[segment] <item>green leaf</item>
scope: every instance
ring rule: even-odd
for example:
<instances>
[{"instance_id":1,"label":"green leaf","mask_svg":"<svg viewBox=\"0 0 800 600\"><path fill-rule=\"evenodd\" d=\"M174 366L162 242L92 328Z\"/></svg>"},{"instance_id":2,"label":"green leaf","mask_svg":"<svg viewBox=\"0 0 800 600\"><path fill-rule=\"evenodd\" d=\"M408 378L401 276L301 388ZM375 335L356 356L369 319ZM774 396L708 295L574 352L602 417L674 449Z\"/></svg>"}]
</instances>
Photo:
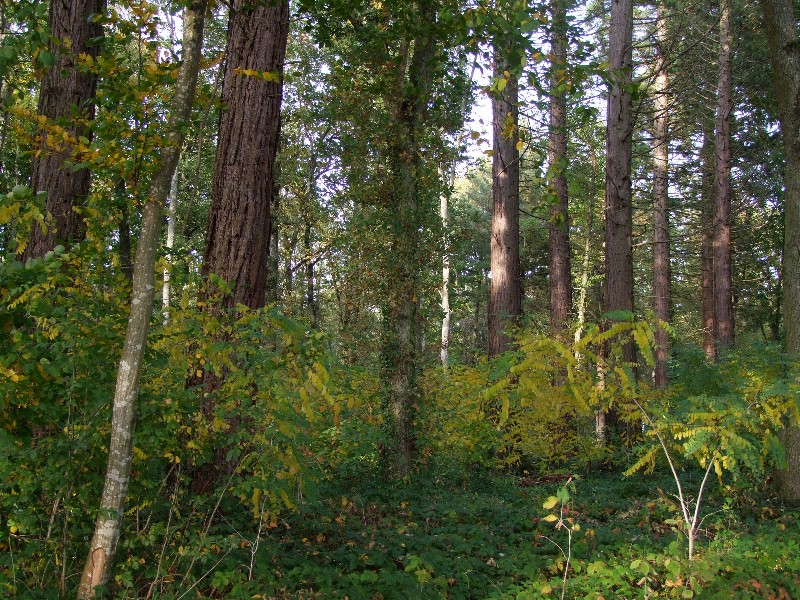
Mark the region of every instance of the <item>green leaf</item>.
<instances>
[{"instance_id":1,"label":"green leaf","mask_svg":"<svg viewBox=\"0 0 800 600\"><path fill-rule=\"evenodd\" d=\"M634 322L634 316L633 312L622 309L619 310L615 310L608 312L603 315L604 318L615 322Z\"/></svg>"}]
</instances>

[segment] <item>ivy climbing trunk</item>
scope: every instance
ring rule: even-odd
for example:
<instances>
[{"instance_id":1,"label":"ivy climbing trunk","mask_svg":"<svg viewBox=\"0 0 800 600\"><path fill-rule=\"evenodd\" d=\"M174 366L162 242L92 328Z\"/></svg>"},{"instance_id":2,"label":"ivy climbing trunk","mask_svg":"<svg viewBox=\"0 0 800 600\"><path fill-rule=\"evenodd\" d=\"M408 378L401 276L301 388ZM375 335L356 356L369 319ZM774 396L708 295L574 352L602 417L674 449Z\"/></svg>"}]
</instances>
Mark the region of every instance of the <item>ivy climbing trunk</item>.
<instances>
[{"instance_id":1,"label":"ivy climbing trunk","mask_svg":"<svg viewBox=\"0 0 800 600\"><path fill-rule=\"evenodd\" d=\"M419 195L423 192L420 179L424 176L421 153L421 135L426 116L431 84L431 64L436 51L431 28L436 21L433 3L428 3L420 9L418 29L412 44L403 44L404 52L412 53L406 57L407 73L401 84L403 90L394 110L394 143L391 149L391 162L393 189L391 201L395 216L390 221L391 243L394 266L390 275L391 282L387 301L384 346L384 375L388 393L393 449L392 466L397 475L405 475L412 465L414 449L414 406L418 398L417 374L420 348L419 324L417 316L421 287L419 267L421 263L421 245L420 234L422 213Z\"/></svg>"},{"instance_id":2,"label":"ivy climbing trunk","mask_svg":"<svg viewBox=\"0 0 800 600\"><path fill-rule=\"evenodd\" d=\"M501 39L495 42L494 55L494 80L503 83L492 96L493 130L492 181L491 274L488 326L488 353L490 357L499 355L509 349L512 337L511 328L517 324L521 311L521 285L519 243L519 181L518 84L516 74L509 72L509 50Z\"/></svg>"},{"instance_id":3,"label":"ivy climbing trunk","mask_svg":"<svg viewBox=\"0 0 800 600\"><path fill-rule=\"evenodd\" d=\"M717 97L715 146L716 150L715 194L713 248L714 268L715 341L718 348L728 348L734 343L734 329L731 276L731 122L733 108L731 62L732 46L733 42L731 24L731 0L720 0L719 46L719 71Z\"/></svg>"},{"instance_id":4,"label":"ivy climbing trunk","mask_svg":"<svg viewBox=\"0 0 800 600\"><path fill-rule=\"evenodd\" d=\"M785 154L784 184L785 188L785 232L783 266L783 303L786 352L795 356L800 355L800 40L798 36L796 5L790 0L761 0L769 44ZM800 431L794 414L781 435L786 453L786 468L776 471L774 481L779 494L784 500L800 501Z\"/></svg>"},{"instance_id":5,"label":"ivy climbing trunk","mask_svg":"<svg viewBox=\"0 0 800 600\"><path fill-rule=\"evenodd\" d=\"M567 83L567 12L564 0L553 0L550 7L552 16L550 92L550 113L548 157L550 174L551 201L549 213L549 277L550 299L550 332L555 336L562 334L567 326L572 303L572 284L570 250L567 168L567 121L566 91Z\"/></svg>"},{"instance_id":6,"label":"ivy climbing trunk","mask_svg":"<svg viewBox=\"0 0 800 600\"><path fill-rule=\"evenodd\" d=\"M653 306L655 317L667 324L670 320L670 262L668 154L669 146L668 130L669 122L669 103L666 46L668 42L667 31L666 8L661 2L657 8L656 35L656 73L654 89L653 159ZM665 327L657 326L655 332L655 354L654 387L664 388L668 382L667 361L669 353L669 337Z\"/></svg>"},{"instance_id":7,"label":"ivy climbing trunk","mask_svg":"<svg viewBox=\"0 0 800 600\"><path fill-rule=\"evenodd\" d=\"M47 53L53 60L42 81L37 110L38 114L47 119L48 125L39 134L39 146L32 160L31 186L35 192L47 192L46 210L53 218L52 226L45 231L36 223L33 228L30 240L25 252L25 257L41 257L59 244L70 244L80 240L84 234L85 224L75 209L83 203L90 190L90 172L87 168L73 169L69 163L82 161L76 155L75 146L79 137L90 137L89 122L94 118L94 105L97 77L92 71L79 68L79 57L82 53L95 59L100 45L97 40L103 35L102 26L94 17L105 10L105 0L51 0L48 21L50 34ZM49 130L51 125L61 128L58 132ZM61 134L62 129L70 141L65 141Z\"/></svg>"},{"instance_id":8,"label":"ivy climbing trunk","mask_svg":"<svg viewBox=\"0 0 800 600\"><path fill-rule=\"evenodd\" d=\"M190 119L201 54L206 0L191 3L186 9L184 17L183 57L174 91L167 130L168 142L162 150L159 168L153 177L142 211L142 224L134 265L130 313L116 381L108 459L104 486L94 533L78 589L78 598L84 600L95 597L95 588L107 584L120 535L125 500L131 472L133 456L132 436L143 361L152 313L155 290L155 263L163 216L163 208L177 164L186 126Z\"/></svg>"}]
</instances>

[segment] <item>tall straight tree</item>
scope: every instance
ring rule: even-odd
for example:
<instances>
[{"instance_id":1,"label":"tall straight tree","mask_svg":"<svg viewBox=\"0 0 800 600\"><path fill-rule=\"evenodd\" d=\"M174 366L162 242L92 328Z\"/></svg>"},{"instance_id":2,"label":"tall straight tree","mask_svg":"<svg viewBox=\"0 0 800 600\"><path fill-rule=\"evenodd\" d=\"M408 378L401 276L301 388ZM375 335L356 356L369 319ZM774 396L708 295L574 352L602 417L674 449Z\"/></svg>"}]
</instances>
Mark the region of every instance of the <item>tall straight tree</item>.
<instances>
[{"instance_id":1,"label":"tall straight tree","mask_svg":"<svg viewBox=\"0 0 800 600\"><path fill-rule=\"evenodd\" d=\"M657 8L656 33L656 73L654 89L653 156L653 306L655 316L661 321L670 322L670 265L668 151L669 147L668 129L669 115L668 81L666 48L667 40L667 22L666 7L660 2ZM667 363L669 348L669 337L666 330L659 326L655 332L655 357L654 386L660 389L668 384Z\"/></svg>"},{"instance_id":2,"label":"tall straight tree","mask_svg":"<svg viewBox=\"0 0 800 600\"><path fill-rule=\"evenodd\" d=\"M713 221L715 162L714 140L710 123L702 129L702 145L700 150L701 182L700 194L701 216L701 319L703 331L703 348L707 358L712 361L716 356L715 328L714 261L714 250L713 246L714 230L714 219Z\"/></svg>"},{"instance_id":3,"label":"tall straight tree","mask_svg":"<svg viewBox=\"0 0 800 600\"><path fill-rule=\"evenodd\" d=\"M492 180L491 279L488 324L488 352L490 357L501 354L509 348L511 339L508 329L516 323L521 312L521 281L519 247L519 181L518 82L511 63L513 46L504 35L498 35L494 42L494 78L498 84L492 98L493 131ZM500 19L504 19L502 12L511 9L509 3L498 1L496 5Z\"/></svg>"},{"instance_id":4,"label":"tall straight tree","mask_svg":"<svg viewBox=\"0 0 800 600\"><path fill-rule=\"evenodd\" d=\"M125 500L131 473L133 458L133 432L143 361L152 313L155 287L154 275L155 263L163 216L163 209L178 162L186 125L190 118L201 54L206 0L191 3L184 14L183 56L174 92L168 126L168 141L161 153L161 165L151 181L147 199L143 207L141 231L134 264L130 314L116 381L107 468L99 513L80 582L77 597L83 600L95 597L95 588L108 582L120 534Z\"/></svg>"},{"instance_id":5,"label":"tall straight tree","mask_svg":"<svg viewBox=\"0 0 800 600\"><path fill-rule=\"evenodd\" d=\"M233 288L233 292L222 299L222 306L230 308L240 303L254 310L266 304L266 285L269 273L270 213L274 190L275 162L279 143L284 64L289 26L289 0L251 2L247 0L234 0L230 5L217 151L212 186L212 200L207 225L203 275L217 275ZM213 460L197 468L192 475L192 491L201 492L212 490L227 468L225 448L217 448ZM208 420L213 419L214 405L212 392L219 384L220 373L203 372L202 383L206 395L201 409Z\"/></svg>"},{"instance_id":6,"label":"tall straight tree","mask_svg":"<svg viewBox=\"0 0 800 600\"><path fill-rule=\"evenodd\" d=\"M609 35L609 88L607 104L605 212L605 274L604 303L606 311L633 310L632 202L631 167L633 115L630 89L632 78L632 47L633 7L632 0L612 0ZM626 360L633 361L633 345L626 345Z\"/></svg>"},{"instance_id":7,"label":"tall straight tree","mask_svg":"<svg viewBox=\"0 0 800 600\"><path fill-rule=\"evenodd\" d=\"M270 209L275 173L275 161L279 141L282 94L282 79L289 23L289 0L232 0L230 7L217 153L212 186L212 202L207 225L203 273L217 275L234 287L233 296L227 299L228 306L240 303L252 308L264 307L268 273Z\"/></svg>"},{"instance_id":8,"label":"tall straight tree","mask_svg":"<svg viewBox=\"0 0 800 600\"><path fill-rule=\"evenodd\" d=\"M608 312L621 310L633 311L632 187L631 172L633 112L631 99L633 7L632 0L611 0L609 38L609 84L607 104L606 135L605 224L605 256L604 309ZM607 415L601 408L596 414L596 439L603 444L606 439ZM635 350L632 342L623 346L623 360L631 363L635 358Z\"/></svg>"},{"instance_id":9,"label":"tall straight tree","mask_svg":"<svg viewBox=\"0 0 800 600\"><path fill-rule=\"evenodd\" d=\"M731 25L731 0L720 0L719 45L719 69L717 97L715 145L716 151L715 191L713 254L715 325L715 340L718 347L730 347L734 340L734 328L731 275L731 121L733 109L731 61L733 39Z\"/></svg>"},{"instance_id":10,"label":"tall straight tree","mask_svg":"<svg viewBox=\"0 0 800 600\"><path fill-rule=\"evenodd\" d=\"M418 395L416 379L420 340L417 312L421 287L419 270L421 246L420 236L422 209L420 200L423 169L421 151L422 136L430 94L432 62L437 52L433 28L436 19L435 2L414 3L419 22L413 39L401 44L407 71L402 81L402 89L393 113L394 142L390 150L390 164L393 189L391 201L396 215L390 224L392 252L398 262L390 275L391 287L387 301L384 340L385 378L388 385L393 441L393 464L396 474L406 474L412 463L414 446L413 423L413 407Z\"/></svg>"},{"instance_id":11,"label":"tall straight tree","mask_svg":"<svg viewBox=\"0 0 800 600\"><path fill-rule=\"evenodd\" d=\"M785 233L783 263L783 304L785 332L785 347L788 354L800 355L800 40L798 34L795 3L790 0L761 0L769 44L785 154L784 184L785 188ZM785 500L800 501L800 429L794 424L790 424L782 433L786 456L787 467L776 472L775 482L779 493Z\"/></svg>"},{"instance_id":12,"label":"tall straight tree","mask_svg":"<svg viewBox=\"0 0 800 600\"><path fill-rule=\"evenodd\" d=\"M553 195L549 212L549 276L550 298L550 330L553 335L560 335L566 328L572 303L572 286L569 227L568 185L566 176L567 160L567 114L566 89L567 43L567 6L565 0L552 0L550 7L552 22L551 34L550 113L548 156L550 175L550 185Z\"/></svg>"},{"instance_id":13,"label":"tall straight tree","mask_svg":"<svg viewBox=\"0 0 800 600\"><path fill-rule=\"evenodd\" d=\"M92 17L105 9L105 0L51 0L48 20L50 33L48 55L54 58L42 81L37 110L39 114L63 127L70 137L89 136L88 121L94 117L94 102L97 78L93 72L79 69L77 65L79 55L85 54L93 58L97 56L99 45L96 40L103 34L101 25ZM26 257L41 257L60 243L71 243L82 238L84 226L80 216L74 209L83 202L90 190L90 172L87 168L74 169L68 164L73 156L70 147L52 146L47 142L48 135L42 134L39 148L32 161L31 185L36 192L47 191L46 210L53 218L53 224L46 232L36 223L25 253Z\"/></svg>"}]
</instances>

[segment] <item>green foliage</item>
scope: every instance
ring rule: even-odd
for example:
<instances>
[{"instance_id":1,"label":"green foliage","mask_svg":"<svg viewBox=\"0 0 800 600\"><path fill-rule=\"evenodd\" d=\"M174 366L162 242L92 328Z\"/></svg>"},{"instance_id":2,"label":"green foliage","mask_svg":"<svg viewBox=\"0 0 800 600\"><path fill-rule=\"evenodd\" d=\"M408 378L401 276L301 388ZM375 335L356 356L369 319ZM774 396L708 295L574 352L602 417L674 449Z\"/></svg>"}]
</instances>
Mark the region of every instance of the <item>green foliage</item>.
<instances>
[{"instance_id":1,"label":"green foliage","mask_svg":"<svg viewBox=\"0 0 800 600\"><path fill-rule=\"evenodd\" d=\"M46 231L48 224L45 209L46 193L40 192L34 195L32 190L28 187L23 185L17 185L5 196L0 197L0 227L4 234L6 252L13 255L19 255L23 253L26 247L33 223L37 223ZM14 260L11 256L6 260Z\"/></svg>"},{"instance_id":2,"label":"green foliage","mask_svg":"<svg viewBox=\"0 0 800 600\"><path fill-rule=\"evenodd\" d=\"M443 463L451 461L463 466L471 465L484 467L494 463L492 454L499 440L499 436L491 420L487 418L484 394L489 378L487 362L483 362L474 367L455 366L446 371L438 368L427 370L423 383L423 395L429 399L421 408L418 419L418 429L419 443L423 450L423 459L434 457Z\"/></svg>"},{"instance_id":3,"label":"green foliage","mask_svg":"<svg viewBox=\"0 0 800 600\"><path fill-rule=\"evenodd\" d=\"M635 401L641 389L632 375L632 366L620 362L623 345L632 341L640 347L645 358L652 362L652 332L647 323L633 320L626 314L624 319L604 329L593 325L585 327L580 338L573 344L524 330L519 337L518 350L500 361L510 361L507 367L500 367L501 376L483 392L485 400L499 407L499 424L503 432L503 452L507 464L532 464L544 472L570 465L581 467L606 458L609 446L597 443L594 428L595 412L613 410L620 420L635 420Z\"/></svg>"},{"instance_id":4,"label":"green foliage","mask_svg":"<svg viewBox=\"0 0 800 600\"><path fill-rule=\"evenodd\" d=\"M628 469L627 474L640 470L652 471L660 451L657 440L659 436L667 442L667 449L677 457L681 457L704 468L710 463L719 478L726 472L745 486L762 480L769 468L781 464L782 458L777 433L787 421L797 423L800 392L796 377L797 365L781 354L775 345L756 343L750 348L743 344L738 350L727 353L719 363L708 364L696 354L683 351L687 368L677 369L674 385L663 393L643 395L640 400L642 409L649 415L645 437L652 441L642 446L640 458Z\"/></svg>"},{"instance_id":5,"label":"green foliage","mask_svg":"<svg viewBox=\"0 0 800 600\"><path fill-rule=\"evenodd\" d=\"M69 574L83 559L85 538L91 530L91 516L101 485L110 420L108 413L120 343L124 328L124 295L115 291L120 282L115 271L88 248L65 252L58 247L54 252L23 265L10 253L0 263L0 369L0 521L7 535L0 572L17 586L20 595L28 589L57 589L62 571Z\"/></svg>"},{"instance_id":6,"label":"green foliage","mask_svg":"<svg viewBox=\"0 0 800 600\"><path fill-rule=\"evenodd\" d=\"M273 310L253 312L237 306L235 318L198 310L187 292L164 324L154 324L143 377L137 428L134 437L134 467L114 589L139 588L146 582L166 578L179 569L188 586L201 576L218 549L240 544L242 534L263 535L286 508L294 509L321 476L322 456L311 449L326 432L340 424L357 406L351 390L340 399L330 376L335 366L326 351L325 337ZM0 264L2 354L0 360L0 520L7 535L0 564L0 584L12 585L21 598L28 590L55 589L81 567L102 484L110 422L109 410L126 314L124 277L87 244L66 253L61 249L24 265L9 256ZM233 470L229 481L214 496L188 495L191 474L207 461L216 460L221 450ZM206 376L226 376L214 392L214 413L204 415L203 389L187 385L187 377L201 369ZM226 516L225 526L210 526L221 514ZM142 562L161 553L164 560Z\"/></svg>"}]
</instances>

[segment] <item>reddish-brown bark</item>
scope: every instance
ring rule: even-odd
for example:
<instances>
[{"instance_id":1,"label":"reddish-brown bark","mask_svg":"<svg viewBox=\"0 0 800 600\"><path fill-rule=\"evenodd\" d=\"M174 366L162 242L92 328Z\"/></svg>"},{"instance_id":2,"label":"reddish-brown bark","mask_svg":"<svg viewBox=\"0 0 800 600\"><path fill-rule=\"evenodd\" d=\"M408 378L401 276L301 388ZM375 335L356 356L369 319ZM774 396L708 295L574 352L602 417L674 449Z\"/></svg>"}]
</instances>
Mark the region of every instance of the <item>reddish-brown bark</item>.
<instances>
[{"instance_id":1,"label":"reddish-brown bark","mask_svg":"<svg viewBox=\"0 0 800 600\"><path fill-rule=\"evenodd\" d=\"M795 355L800 354L800 41L796 25L797 15L794 2L790 0L761 0L770 48L776 95L778 102L786 162L784 179L785 191L785 232L783 266L783 303L786 352ZM775 471L775 482L778 493L785 500L800 501L800 429L796 423L789 422L780 435L785 448L786 468Z\"/></svg>"},{"instance_id":2,"label":"reddish-brown bark","mask_svg":"<svg viewBox=\"0 0 800 600\"><path fill-rule=\"evenodd\" d=\"M521 282L519 248L519 152L517 148L518 136L518 85L516 77L513 73L508 76L505 88L492 98L493 118L493 161L492 165L493 183L492 190L493 206L491 240L491 281L488 326L489 357L501 354L510 347L511 337L509 329L515 325L521 312ZM508 63L502 48L495 48L494 75L501 79L508 70Z\"/></svg>"},{"instance_id":3,"label":"reddish-brown bark","mask_svg":"<svg viewBox=\"0 0 800 600\"><path fill-rule=\"evenodd\" d=\"M632 72L632 0L612 0L609 39L610 82L607 109L605 223L605 277L604 302L606 311L633 310L632 209L631 164L633 115L630 88ZM633 361L634 346L629 343L626 347L625 360Z\"/></svg>"},{"instance_id":4,"label":"reddish-brown bark","mask_svg":"<svg viewBox=\"0 0 800 600\"><path fill-rule=\"evenodd\" d=\"M670 318L670 264L668 150L669 145L668 134L669 105L668 92L667 59L665 52L667 37L666 8L661 3L658 7L657 25L656 66L657 71L654 90L653 157L654 182L653 187L653 305L655 317L668 324ZM667 361L669 352L669 335L663 327L657 326L655 332L655 354L654 387L659 388L665 387L668 382Z\"/></svg>"},{"instance_id":5,"label":"reddish-brown bark","mask_svg":"<svg viewBox=\"0 0 800 600\"><path fill-rule=\"evenodd\" d=\"M218 146L212 189L212 203L208 219L203 272L216 274L235 288L227 304L240 303L253 309L265 305L270 235L270 206L273 190L275 161L279 139L283 65L285 56L289 21L288 1L254 3L243 0L235 0L231 3Z\"/></svg>"},{"instance_id":6,"label":"reddish-brown bark","mask_svg":"<svg viewBox=\"0 0 800 600\"><path fill-rule=\"evenodd\" d=\"M730 183L731 161L731 118L733 109L731 63L732 42L731 17L731 0L721 0L720 9L720 40L716 127L716 171L713 250L714 258L715 340L718 347L730 347L734 340L734 323L732 297L731 268L731 190Z\"/></svg>"},{"instance_id":7,"label":"reddish-brown bark","mask_svg":"<svg viewBox=\"0 0 800 600\"><path fill-rule=\"evenodd\" d=\"M716 355L715 332L714 287L713 264L713 206L715 157L713 137L704 128L703 135L703 142L700 152L700 159L702 172L700 196L701 220L701 316L703 332L703 348L708 359L714 359Z\"/></svg>"},{"instance_id":8,"label":"reddish-brown bark","mask_svg":"<svg viewBox=\"0 0 800 600\"><path fill-rule=\"evenodd\" d=\"M550 81L550 123L548 157L551 175L550 184L554 198L551 203L549 214L549 275L550 297L550 330L553 335L559 335L566 329L572 304L572 284L569 227L568 187L566 173L567 164L566 91L565 71L567 58L566 8L562 0L554 0L551 7L553 26L551 37L551 51L552 59Z\"/></svg>"},{"instance_id":9,"label":"reddish-brown bark","mask_svg":"<svg viewBox=\"0 0 800 600\"><path fill-rule=\"evenodd\" d=\"M50 40L48 50L56 60L42 79L37 111L50 122L63 128L72 139L90 136L88 123L94 116L94 102L97 78L94 73L79 70L76 58L83 53L96 58L99 46L95 40L103 34L101 25L91 17L105 9L105 0L51 0L49 15ZM90 190L90 172L85 168L74 170L66 163L73 161L74 149L60 138L55 146L47 143L47 131L42 131L38 149L32 162L31 186L35 192L47 192L46 209L53 219L53 225L45 232L39 225L35 224L25 253L25 257L41 257L57 245L79 241L84 235L85 226L82 218L74 209L83 203Z\"/></svg>"}]
</instances>

